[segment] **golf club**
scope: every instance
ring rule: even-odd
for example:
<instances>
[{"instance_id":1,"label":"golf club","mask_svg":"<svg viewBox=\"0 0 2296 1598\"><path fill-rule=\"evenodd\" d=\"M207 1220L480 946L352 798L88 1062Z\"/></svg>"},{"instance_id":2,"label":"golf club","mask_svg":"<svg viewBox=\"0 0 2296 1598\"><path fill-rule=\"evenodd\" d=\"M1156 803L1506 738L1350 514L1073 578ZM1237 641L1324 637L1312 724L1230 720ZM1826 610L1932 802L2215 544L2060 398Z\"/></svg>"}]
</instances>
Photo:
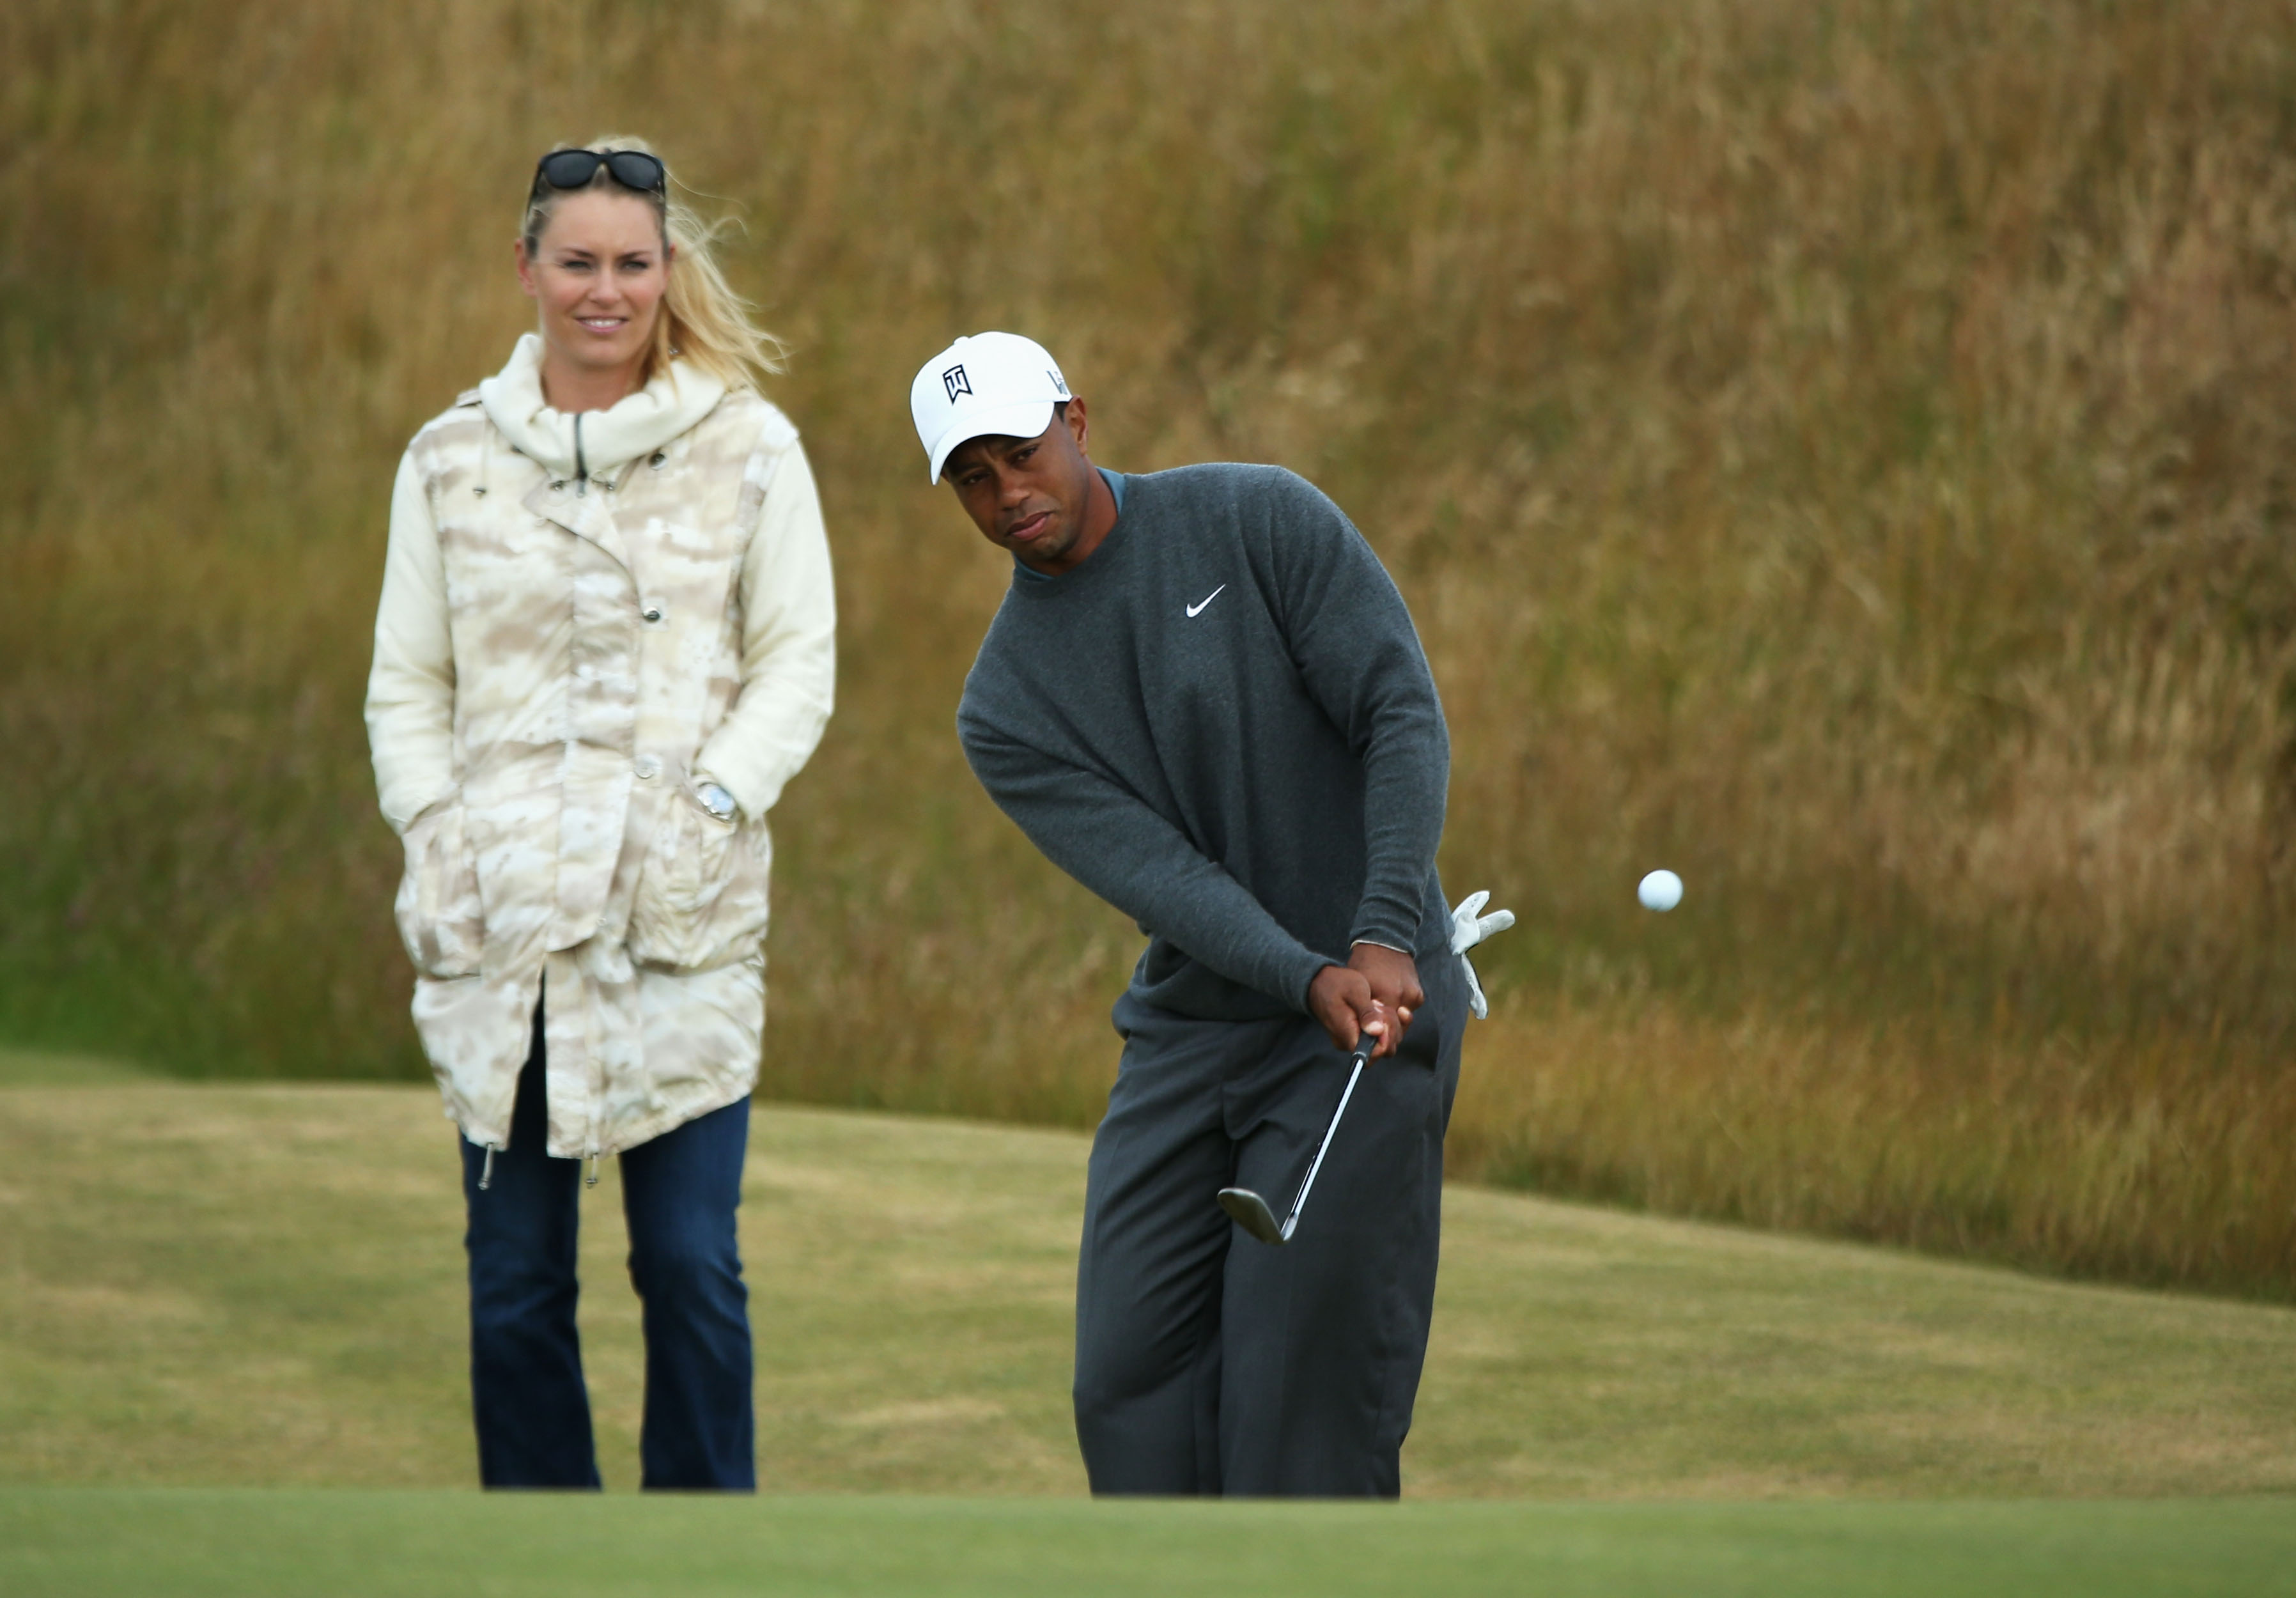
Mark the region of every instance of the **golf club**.
<instances>
[{"instance_id":1,"label":"golf club","mask_svg":"<svg viewBox=\"0 0 2296 1598\"><path fill-rule=\"evenodd\" d=\"M1378 1045L1379 1038L1364 1031L1350 1053L1352 1069L1331 1122L1287 1215L1279 1225L1268 1203L1259 1192L1247 1188L1232 1186L1221 1189L1217 1195L1219 1206L1248 1233L1262 1243L1279 1246L1288 1242L1295 1231L1309 1192L1365 1065Z\"/></svg>"}]
</instances>

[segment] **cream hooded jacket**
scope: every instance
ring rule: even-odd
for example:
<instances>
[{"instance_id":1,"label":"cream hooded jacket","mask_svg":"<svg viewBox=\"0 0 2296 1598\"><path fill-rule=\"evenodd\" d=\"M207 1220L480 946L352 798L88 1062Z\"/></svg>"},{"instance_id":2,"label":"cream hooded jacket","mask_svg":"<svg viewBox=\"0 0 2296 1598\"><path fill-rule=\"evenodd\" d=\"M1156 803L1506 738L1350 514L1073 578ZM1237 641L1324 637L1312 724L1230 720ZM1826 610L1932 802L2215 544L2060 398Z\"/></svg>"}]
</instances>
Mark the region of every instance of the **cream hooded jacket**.
<instances>
[{"instance_id":1,"label":"cream hooded jacket","mask_svg":"<svg viewBox=\"0 0 2296 1598\"><path fill-rule=\"evenodd\" d=\"M397 475L366 714L382 812L406 846L396 916L417 975L413 1012L451 1116L474 1144L504 1147L537 1001L545 992L549 1154L613 1154L743 1096L754 1086L763 1033L770 807L816 746L832 704L834 596L818 496L794 428L773 405L679 364L608 411L568 416L542 399L539 339L527 334L506 367L416 434ZM713 818L695 790L714 780L740 805L732 823Z\"/></svg>"}]
</instances>

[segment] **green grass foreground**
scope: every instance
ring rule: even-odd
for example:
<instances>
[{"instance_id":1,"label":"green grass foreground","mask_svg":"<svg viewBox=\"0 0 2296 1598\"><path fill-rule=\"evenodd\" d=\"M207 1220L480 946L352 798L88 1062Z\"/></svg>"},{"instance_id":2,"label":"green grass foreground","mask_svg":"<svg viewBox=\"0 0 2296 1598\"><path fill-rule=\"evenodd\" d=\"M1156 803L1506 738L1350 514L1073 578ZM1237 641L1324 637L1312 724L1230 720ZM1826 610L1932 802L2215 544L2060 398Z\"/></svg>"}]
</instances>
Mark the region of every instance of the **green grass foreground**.
<instances>
[{"instance_id":1,"label":"green grass foreground","mask_svg":"<svg viewBox=\"0 0 2296 1598\"><path fill-rule=\"evenodd\" d=\"M1406 1594L1785 1598L1942 1598L1954 1594L2171 1598L2281 1592L2296 1556L2296 1517L2283 1502L1683 1505L1431 1504L1371 1506L771 1497L748 1501L487 1498L472 1494L0 1490L0 1578L13 1598L78 1598L96 1593L259 1598L268 1594L497 1598L745 1594L1248 1594L1267 1598Z\"/></svg>"},{"instance_id":2,"label":"green grass foreground","mask_svg":"<svg viewBox=\"0 0 2296 1598\"><path fill-rule=\"evenodd\" d=\"M2296 1310L2072 1284L1873 1250L1661 1220L1454 1185L1433 1344L1404 1471L1408 1497L1677 1500L2138 1497L2296 1493ZM0 1487L458 1487L472 1483L459 1194L452 1134L428 1088L152 1085L116 1080L103 1086L0 1086ZM758 1105L741 1222L757 1331L761 1479L773 1492L1072 1496L1084 1491L1069 1412L1073 1277L1086 1141L1077 1134ZM633 1486L642 1371L611 1163L584 1208L582 1327L608 1487ZM1633 1521L1542 1521L1568 1540ZM58 1061L15 1061L22 1075L54 1075Z\"/></svg>"}]
</instances>

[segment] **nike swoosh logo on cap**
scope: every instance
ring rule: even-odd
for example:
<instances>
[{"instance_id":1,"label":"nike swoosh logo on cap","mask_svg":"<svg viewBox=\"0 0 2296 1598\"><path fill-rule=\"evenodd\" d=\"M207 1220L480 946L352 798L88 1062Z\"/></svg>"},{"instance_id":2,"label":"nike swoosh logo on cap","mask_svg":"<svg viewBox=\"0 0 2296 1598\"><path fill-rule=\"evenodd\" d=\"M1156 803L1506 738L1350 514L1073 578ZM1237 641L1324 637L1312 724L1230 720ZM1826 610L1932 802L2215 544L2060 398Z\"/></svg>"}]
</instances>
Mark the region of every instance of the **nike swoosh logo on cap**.
<instances>
[{"instance_id":1,"label":"nike swoosh logo on cap","mask_svg":"<svg viewBox=\"0 0 2296 1598\"><path fill-rule=\"evenodd\" d=\"M1223 584L1202 601L1185 607L1185 613L1188 618L1192 619L1197 616L1217 598L1219 593L1224 592L1226 584Z\"/></svg>"}]
</instances>

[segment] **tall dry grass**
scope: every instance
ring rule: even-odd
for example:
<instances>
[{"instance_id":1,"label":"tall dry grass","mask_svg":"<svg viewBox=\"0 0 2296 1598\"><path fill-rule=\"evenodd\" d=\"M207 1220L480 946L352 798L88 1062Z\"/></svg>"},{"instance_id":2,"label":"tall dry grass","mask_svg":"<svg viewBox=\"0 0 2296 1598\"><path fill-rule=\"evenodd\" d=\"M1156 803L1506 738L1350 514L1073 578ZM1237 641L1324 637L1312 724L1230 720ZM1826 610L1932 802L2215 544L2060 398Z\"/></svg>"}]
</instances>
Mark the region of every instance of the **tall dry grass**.
<instances>
[{"instance_id":1,"label":"tall dry grass","mask_svg":"<svg viewBox=\"0 0 2296 1598\"><path fill-rule=\"evenodd\" d=\"M638 127L749 224L736 270L799 355L776 396L804 426L828 496L846 620L841 709L824 751L783 806L769 1085L802 1097L1072 1121L1091 1117L1111 1061L1103 1016L1136 940L1039 861L972 789L948 728L961 674L1004 574L922 479L901 401L914 363L959 330L1015 325L1049 341L1095 406L1102 458L1128 469L1216 456L1283 460L1323 482L1363 524L1411 596L1452 714L1457 755L1445 868L1455 889L1493 885L1525 920L1488 963L1500 1015L1476 1040L1455 1150L1464 1170L1682 1210L1895 1239L2059 1267L2282 1296L2296 1291L2296 1124L2290 864L2296 440L2296 21L2271 0L1344 1L1302 16L1232 0L1120 8L866 0L665 5L20 1L0 14L0 408L20 466L0 488L0 1034L140 1053L190 1071L376 1076L418 1071L387 907L397 860L373 810L357 714L390 468L412 428L496 364L524 320L507 250L532 153L557 137ZM1684 871L1691 898L1663 921L1632 906L1633 877L1658 862Z\"/></svg>"}]
</instances>

